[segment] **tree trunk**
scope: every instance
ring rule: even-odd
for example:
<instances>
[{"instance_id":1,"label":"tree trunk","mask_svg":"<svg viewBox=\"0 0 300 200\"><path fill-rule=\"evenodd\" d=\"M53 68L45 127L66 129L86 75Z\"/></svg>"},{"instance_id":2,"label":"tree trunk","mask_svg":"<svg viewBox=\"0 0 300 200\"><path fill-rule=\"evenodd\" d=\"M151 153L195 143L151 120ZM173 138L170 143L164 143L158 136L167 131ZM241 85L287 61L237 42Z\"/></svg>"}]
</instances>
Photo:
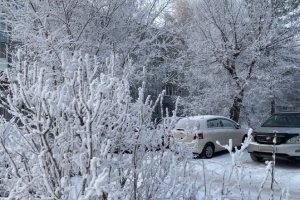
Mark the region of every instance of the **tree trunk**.
<instances>
[{"instance_id":1,"label":"tree trunk","mask_svg":"<svg viewBox=\"0 0 300 200\"><path fill-rule=\"evenodd\" d=\"M275 113L275 98L273 97L271 101L271 115Z\"/></svg>"},{"instance_id":2,"label":"tree trunk","mask_svg":"<svg viewBox=\"0 0 300 200\"><path fill-rule=\"evenodd\" d=\"M242 105L243 100L244 90L241 90L238 95L237 94L234 98L234 101L232 107L230 109L230 119L234 120L236 122L240 121L239 120L240 113Z\"/></svg>"}]
</instances>

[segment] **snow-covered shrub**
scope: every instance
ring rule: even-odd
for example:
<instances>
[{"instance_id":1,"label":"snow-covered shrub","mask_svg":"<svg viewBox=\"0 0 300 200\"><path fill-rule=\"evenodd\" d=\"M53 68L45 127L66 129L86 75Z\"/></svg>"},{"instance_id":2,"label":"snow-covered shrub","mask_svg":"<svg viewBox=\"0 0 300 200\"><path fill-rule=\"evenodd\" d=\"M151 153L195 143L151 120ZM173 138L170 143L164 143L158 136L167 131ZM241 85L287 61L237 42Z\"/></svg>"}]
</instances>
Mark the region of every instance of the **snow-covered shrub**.
<instances>
[{"instance_id":1,"label":"snow-covered shrub","mask_svg":"<svg viewBox=\"0 0 300 200\"><path fill-rule=\"evenodd\" d=\"M249 173L249 169L246 169L243 162L241 158L242 158L246 149L250 143L251 139L251 134L253 130L249 128L247 136L240 147L233 147L231 138L226 145L223 145L218 142L217 143L229 152L231 159L231 165L225 166L222 173L222 181L220 185L220 189L219 193L213 197L222 196L231 199L262 199L266 198L266 194L270 198L268 199L272 200L276 199L275 192L275 188L279 191L280 195L278 198L281 199L286 196L288 200L289 191L288 187L286 188L281 188L276 180L275 173L275 153L276 133L275 136L273 150L272 154L272 159L265 162L266 166L266 173L261 175L261 181L260 185L254 186L254 190L251 186L253 184L251 181L252 172Z\"/></svg>"},{"instance_id":2,"label":"snow-covered shrub","mask_svg":"<svg viewBox=\"0 0 300 200\"><path fill-rule=\"evenodd\" d=\"M115 77L113 73L107 74L99 73L99 66L95 59L91 59L87 56L83 57L78 53L69 58L62 54L62 71L63 77L58 81L47 76L47 71L31 62L23 62L21 71L13 73L12 69L5 71L10 83L10 91L6 101L1 102L14 117L9 124L13 129L13 134L6 138L6 142L2 147L2 155L11 158L7 167L10 177L7 187L9 198L26 199L32 198L51 199L104 199L111 198L138 199L164 199L168 197L177 198L183 195L187 196L191 195L185 192L187 184L183 187L180 183L189 176L187 168L190 158L178 160L178 155L165 148L167 136L176 120L173 116L156 128L150 128L153 106L159 102L151 102L149 97L144 96L144 85L139 90L139 97L136 101L131 98L128 80ZM176 173L177 169L185 173L179 177ZM8 122L2 121L3 127ZM6 130L2 130L1 140L3 134ZM113 67L110 62L109 67Z\"/></svg>"}]
</instances>

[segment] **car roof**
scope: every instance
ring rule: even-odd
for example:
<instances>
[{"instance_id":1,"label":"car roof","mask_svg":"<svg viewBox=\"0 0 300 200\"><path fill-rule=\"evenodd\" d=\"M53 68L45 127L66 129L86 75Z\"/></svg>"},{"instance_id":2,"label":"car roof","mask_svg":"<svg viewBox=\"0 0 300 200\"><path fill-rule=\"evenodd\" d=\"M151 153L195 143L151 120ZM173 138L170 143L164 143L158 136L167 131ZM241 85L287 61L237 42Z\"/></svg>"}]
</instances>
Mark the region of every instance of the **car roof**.
<instances>
[{"instance_id":1,"label":"car roof","mask_svg":"<svg viewBox=\"0 0 300 200\"><path fill-rule=\"evenodd\" d=\"M298 112L296 111L287 111L285 112L277 112L273 114L300 114L299 110Z\"/></svg>"},{"instance_id":2,"label":"car roof","mask_svg":"<svg viewBox=\"0 0 300 200\"><path fill-rule=\"evenodd\" d=\"M199 115L195 116L192 116L181 118L182 119L196 120L200 120L204 119L202 120L206 119L207 120L216 118L220 118L229 119L229 118L223 116L213 115Z\"/></svg>"}]
</instances>

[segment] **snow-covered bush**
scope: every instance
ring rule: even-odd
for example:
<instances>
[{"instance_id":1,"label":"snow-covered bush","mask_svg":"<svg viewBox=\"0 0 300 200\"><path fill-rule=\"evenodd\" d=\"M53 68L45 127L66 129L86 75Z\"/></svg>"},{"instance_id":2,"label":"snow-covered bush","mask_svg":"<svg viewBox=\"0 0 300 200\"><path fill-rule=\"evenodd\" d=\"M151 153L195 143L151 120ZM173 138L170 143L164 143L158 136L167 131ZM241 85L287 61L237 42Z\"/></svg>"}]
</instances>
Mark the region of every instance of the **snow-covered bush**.
<instances>
[{"instance_id":1,"label":"snow-covered bush","mask_svg":"<svg viewBox=\"0 0 300 200\"><path fill-rule=\"evenodd\" d=\"M62 78L59 82L49 77L42 67L30 62L22 62L22 71L12 73L13 68L6 71L10 84L7 100L1 103L15 116L9 123L4 121L0 124L12 128L9 137L4 137L5 129L1 131L1 141L5 138L1 153L10 159L6 167L9 177L6 187L9 193L9 200L14 198L21 199L37 198L46 199L100 199L115 198L136 199L164 199L169 196L173 199L191 194L183 192L187 189L178 183L188 177L187 165L191 157L179 159L180 154L174 154L168 149L166 139L176 120L174 116L170 116L160 127L148 128L151 123L151 115L155 104L162 101L152 102L144 94L144 85L139 90L139 97L136 101L131 98L128 80L115 77L112 73L108 74L99 73L99 66L95 59L91 59L87 56L83 57L78 53L69 58L62 54ZM184 175L176 176L176 170L184 171ZM113 65L108 63L112 71Z\"/></svg>"}]
</instances>

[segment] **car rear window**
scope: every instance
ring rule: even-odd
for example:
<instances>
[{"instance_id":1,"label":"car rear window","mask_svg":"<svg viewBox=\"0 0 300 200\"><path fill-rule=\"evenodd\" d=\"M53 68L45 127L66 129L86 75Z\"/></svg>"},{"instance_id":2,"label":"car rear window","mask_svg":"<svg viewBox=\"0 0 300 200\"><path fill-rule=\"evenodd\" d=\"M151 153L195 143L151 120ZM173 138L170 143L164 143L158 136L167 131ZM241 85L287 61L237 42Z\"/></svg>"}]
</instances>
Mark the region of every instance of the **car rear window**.
<instances>
[{"instance_id":1,"label":"car rear window","mask_svg":"<svg viewBox=\"0 0 300 200\"><path fill-rule=\"evenodd\" d=\"M282 113L280 114L275 114L268 118L262 125L262 127L300 127L300 113Z\"/></svg>"},{"instance_id":2,"label":"car rear window","mask_svg":"<svg viewBox=\"0 0 300 200\"><path fill-rule=\"evenodd\" d=\"M199 130L200 128L200 122L195 120L191 120L184 118L185 119L180 119L175 126L175 129L189 130L193 130L194 129Z\"/></svg>"}]
</instances>

